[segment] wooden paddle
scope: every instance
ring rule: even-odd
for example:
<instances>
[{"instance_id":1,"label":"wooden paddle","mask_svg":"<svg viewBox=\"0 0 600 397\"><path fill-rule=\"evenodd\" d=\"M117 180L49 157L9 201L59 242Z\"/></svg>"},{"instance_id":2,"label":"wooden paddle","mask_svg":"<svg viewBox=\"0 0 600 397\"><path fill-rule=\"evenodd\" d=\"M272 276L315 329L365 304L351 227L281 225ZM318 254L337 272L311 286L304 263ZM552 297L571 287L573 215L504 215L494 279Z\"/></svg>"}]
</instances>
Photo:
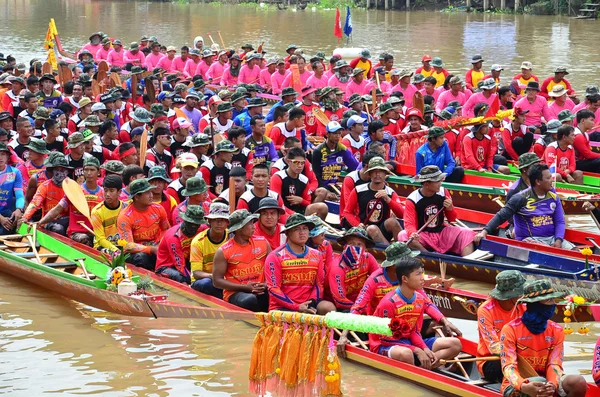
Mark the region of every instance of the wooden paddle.
<instances>
[{"instance_id":1,"label":"wooden paddle","mask_svg":"<svg viewBox=\"0 0 600 397\"><path fill-rule=\"evenodd\" d=\"M82 190L80 185L75 181L67 177L62 184L63 190L65 194L73 206L83 215L91 222L91 217L89 208L88 203Z\"/></svg>"},{"instance_id":2,"label":"wooden paddle","mask_svg":"<svg viewBox=\"0 0 600 397\"><path fill-rule=\"evenodd\" d=\"M375 72L377 85L380 90L381 90L381 86L379 73L377 72Z\"/></svg>"},{"instance_id":3,"label":"wooden paddle","mask_svg":"<svg viewBox=\"0 0 600 397\"><path fill-rule=\"evenodd\" d=\"M258 47L256 51L257 54L261 54L262 55L263 48L264 44L264 40Z\"/></svg>"},{"instance_id":4,"label":"wooden paddle","mask_svg":"<svg viewBox=\"0 0 600 397\"><path fill-rule=\"evenodd\" d=\"M114 82L116 88L117 87L121 87L122 85L122 83L120 77L118 73L111 73L110 77L113 82Z\"/></svg>"},{"instance_id":5,"label":"wooden paddle","mask_svg":"<svg viewBox=\"0 0 600 397\"><path fill-rule=\"evenodd\" d=\"M146 93L151 103L155 103L156 95L154 85L151 79L152 78L147 77L144 79L145 83Z\"/></svg>"},{"instance_id":6,"label":"wooden paddle","mask_svg":"<svg viewBox=\"0 0 600 397\"><path fill-rule=\"evenodd\" d=\"M97 80L92 80L92 88L93 96L96 97L102 93L100 85Z\"/></svg>"},{"instance_id":7,"label":"wooden paddle","mask_svg":"<svg viewBox=\"0 0 600 397\"><path fill-rule=\"evenodd\" d=\"M31 236L29 235L26 237L30 245L35 257L36 261L41 264L42 262L34 242L33 241Z\"/></svg>"},{"instance_id":8,"label":"wooden paddle","mask_svg":"<svg viewBox=\"0 0 600 397\"><path fill-rule=\"evenodd\" d=\"M376 87L373 87L372 92L371 90L372 103L373 109L372 107L373 116L375 116L375 110L377 102L377 94Z\"/></svg>"},{"instance_id":9,"label":"wooden paddle","mask_svg":"<svg viewBox=\"0 0 600 397\"><path fill-rule=\"evenodd\" d=\"M91 280L90 276L85 266L84 262L85 258L79 258L75 259L82 269L86 278L89 280Z\"/></svg>"},{"instance_id":10,"label":"wooden paddle","mask_svg":"<svg viewBox=\"0 0 600 397\"><path fill-rule=\"evenodd\" d=\"M234 212L236 208L235 201L235 181L234 177L229 177L229 197L228 195L230 213Z\"/></svg>"},{"instance_id":11,"label":"wooden paddle","mask_svg":"<svg viewBox=\"0 0 600 397\"><path fill-rule=\"evenodd\" d=\"M58 71L59 73L59 77L61 85L61 86L64 90L64 86L68 81L72 81L73 77L72 73L67 64L61 64Z\"/></svg>"},{"instance_id":12,"label":"wooden paddle","mask_svg":"<svg viewBox=\"0 0 600 397\"><path fill-rule=\"evenodd\" d=\"M413 108L419 109L422 115L424 115L424 98L422 94L418 91L417 90L413 96Z\"/></svg>"},{"instance_id":13,"label":"wooden paddle","mask_svg":"<svg viewBox=\"0 0 600 397\"><path fill-rule=\"evenodd\" d=\"M214 43L215 45L215 41L213 39L211 34L209 33L207 33L207 35L211 41L213 45Z\"/></svg>"},{"instance_id":14,"label":"wooden paddle","mask_svg":"<svg viewBox=\"0 0 600 397\"><path fill-rule=\"evenodd\" d=\"M291 78L291 85L294 90L299 93L300 93L302 89L302 85L300 77L300 73L297 65L293 64L291 66L290 64Z\"/></svg>"},{"instance_id":15,"label":"wooden paddle","mask_svg":"<svg viewBox=\"0 0 600 397\"><path fill-rule=\"evenodd\" d=\"M146 154L148 142L148 131L149 130L145 129L144 130L141 137L140 146L140 156L139 154L140 160L140 167L144 169L146 158Z\"/></svg>"},{"instance_id":16,"label":"wooden paddle","mask_svg":"<svg viewBox=\"0 0 600 397\"><path fill-rule=\"evenodd\" d=\"M326 114L319 108L317 107L316 106L313 110L313 114L317 119L320 122L325 126L327 126L327 125L330 121Z\"/></svg>"},{"instance_id":17,"label":"wooden paddle","mask_svg":"<svg viewBox=\"0 0 600 397\"><path fill-rule=\"evenodd\" d=\"M496 361L500 360L500 356L486 356L484 357L475 357L463 359L458 359L448 360L440 359L440 363L443 365L450 363L464 363L468 362L485 361Z\"/></svg>"},{"instance_id":18,"label":"wooden paddle","mask_svg":"<svg viewBox=\"0 0 600 397\"><path fill-rule=\"evenodd\" d=\"M220 31L217 31L218 34L222 44L224 51L225 49L226 46L225 45L222 37Z\"/></svg>"},{"instance_id":19,"label":"wooden paddle","mask_svg":"<svg viewBox=\"0 0 600 397\"><path fill-rule=\"evenodd\" d=\"M139 81L139 75L137 74L132 74L131 77L131 91L132 101L134 105L137 103L137 89Z\"/></svg>"},{"instance_id":20,"label":"wooden paddle","mask_svg":"<svg viewBox=\"0 0 600 397\"><path fill-rule=\"evenodd\" d=\"M48 62L44 62L42 66L42 73L45 74L52 74L53 69L51 64Z\"/></svg>"},{"instance_id":21,"label":"wooden paddle","mask_svg":"<svg viewBox=\"0 0 600 397\"><path fill-rule=\"evenodd\" d=\"M431 214L427 221L425 223L416 233L418 234L424 230L429 224L433 222L434 218L435 220L439 214L444 211L444 208L442 208L441 211L435 214ZM409 238L406 242L407 246L408 245L414 240L413 238L409 236Z\"/></svg>"},{"instance_id":22,"label":"wooden paddle","mask_svg":"<svg viewBox=\"0 0 600 397\"><path fill-rule=\"evenodd\" d=\"M98 68L97 69L99 75L101 71L106 77L106 74L109 70L109 66L107 62L103 60L104 61L99 62L98 64Z\"/></svg>"}]
</instances>

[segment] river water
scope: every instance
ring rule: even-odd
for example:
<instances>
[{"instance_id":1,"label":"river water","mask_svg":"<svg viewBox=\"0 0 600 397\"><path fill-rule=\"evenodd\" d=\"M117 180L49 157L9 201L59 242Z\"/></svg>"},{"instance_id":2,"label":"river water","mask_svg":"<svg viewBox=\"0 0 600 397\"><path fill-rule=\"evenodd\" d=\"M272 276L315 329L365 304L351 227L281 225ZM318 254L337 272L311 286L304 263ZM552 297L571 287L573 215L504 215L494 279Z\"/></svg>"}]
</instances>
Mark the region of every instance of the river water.
<instances>
[{"instance_id":1,"label":"river water","mask_svg":"<svg viewBox=\"0 0 600 397\"><path fill-rule=\"evenodd\" d=\"M248 363L255 329L241 322L206 320L156 320L122 317L102 312L36 289L0 273L0 395L23 397L59 394L66 396L83 394L109 396L246 396ZM268 55L282 55L288 43L298 44L309 56L322 49L329 55L338 45L333 33L334 10L279 11L248 6L194 5L121 1L66 1L0 0L0 52L14 55L20 63L45 56L42 46L49 19L54 17L64 46L68 51L80 48L92 32L101 30L126 43L139 39L142 34L156 35L164 45L190 45L195 36L200 35L210 44L209 32L217 42L219 30L228 47L264 41ZM416 68L423 53L442 57L449 71L463 74L468 69L471 55L479 52L489 61L485 64L500 63L506 68L505 76L513 76L524 59L533 62L540 78L548 76L557 65L566 65L572 73L569 78L579 92L590 82L598 84L599 52L596 41L590 38L600 25L595 21L582 21L561 17L547 17L471 14L411 13L355 10L353 14L354 34L352 47L369 47L374 55L385 49L394 53L397 67ZM345 362L343 381L345 396L397 395L400 388L405 396L427 396L433 393L382 374ZM584 360L566 362L569 373L587 373L591 365L589 358L599 330L594 325L589 336L573 335L567 337L567 354L585 353ZM489 286L462 281L456 286L487 293ZM468 338L476 338L473 323L457 322Z\"/></svg>"}]
</instances>

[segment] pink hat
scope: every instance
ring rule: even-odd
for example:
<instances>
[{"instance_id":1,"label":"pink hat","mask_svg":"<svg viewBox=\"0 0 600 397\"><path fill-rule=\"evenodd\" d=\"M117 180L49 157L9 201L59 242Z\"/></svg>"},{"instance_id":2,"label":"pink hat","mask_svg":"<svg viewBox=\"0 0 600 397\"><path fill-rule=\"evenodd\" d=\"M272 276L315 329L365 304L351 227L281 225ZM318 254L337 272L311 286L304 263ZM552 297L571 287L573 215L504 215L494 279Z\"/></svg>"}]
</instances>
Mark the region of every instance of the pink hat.
<instances>
[{"instance_id":1,"label":"pink hat","mask_svg":"<svg viewBox=\"0 0 600 397\"><path fill-rule=\"evenodd\" d=\"M179 118L175 118L172 123L172 128L175 129L184 128L188 128L192 126L192 123L187 120L186 118L182 117L177 117Z\"/></svg>"}]
</instances>

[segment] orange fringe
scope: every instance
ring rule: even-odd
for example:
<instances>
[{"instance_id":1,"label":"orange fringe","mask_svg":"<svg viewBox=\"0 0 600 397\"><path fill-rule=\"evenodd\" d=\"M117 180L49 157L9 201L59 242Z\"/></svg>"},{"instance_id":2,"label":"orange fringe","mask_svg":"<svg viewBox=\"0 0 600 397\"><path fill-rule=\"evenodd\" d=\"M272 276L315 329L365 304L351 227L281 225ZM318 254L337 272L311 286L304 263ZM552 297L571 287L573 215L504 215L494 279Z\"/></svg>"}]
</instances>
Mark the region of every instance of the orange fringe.
<instances>
[{"instance_id":1,"label":"orange fringe","mask_svg":"<svg viewBox=\"0 0 600 397\"><path fill-rule=\"evenodd\" d=\"M255 394L259 394L260 390L260 383L264 378L261 369L261 351L264 347L265 335L265 331L266 325L263 319L261 322L261 327L257 333L255 337L253 342L250 366L249 373L250 384L250 388Z\"/></svg>"}]
</instances>

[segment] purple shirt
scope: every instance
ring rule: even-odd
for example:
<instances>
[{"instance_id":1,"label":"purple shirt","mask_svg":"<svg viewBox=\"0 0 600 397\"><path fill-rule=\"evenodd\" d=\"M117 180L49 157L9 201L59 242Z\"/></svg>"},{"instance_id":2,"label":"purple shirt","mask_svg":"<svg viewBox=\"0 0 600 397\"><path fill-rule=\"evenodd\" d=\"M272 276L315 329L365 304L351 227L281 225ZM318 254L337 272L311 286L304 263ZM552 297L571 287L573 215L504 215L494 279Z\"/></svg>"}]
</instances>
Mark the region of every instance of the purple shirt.
<instances>
[{"instance_id":1,"label":"purple shirt","mask_svg":"<svg viewBox=\"0 0 600 397\"><path fill-rule=\"evenodd\" d=\"M185 114L192 124L192 127L196 133L198 132L199 124L200 121L202 117L202 113L199 110L195 108L190 111L187 110L186 106L184 106L180 108Z\"/></svg>"}]
</instances>

